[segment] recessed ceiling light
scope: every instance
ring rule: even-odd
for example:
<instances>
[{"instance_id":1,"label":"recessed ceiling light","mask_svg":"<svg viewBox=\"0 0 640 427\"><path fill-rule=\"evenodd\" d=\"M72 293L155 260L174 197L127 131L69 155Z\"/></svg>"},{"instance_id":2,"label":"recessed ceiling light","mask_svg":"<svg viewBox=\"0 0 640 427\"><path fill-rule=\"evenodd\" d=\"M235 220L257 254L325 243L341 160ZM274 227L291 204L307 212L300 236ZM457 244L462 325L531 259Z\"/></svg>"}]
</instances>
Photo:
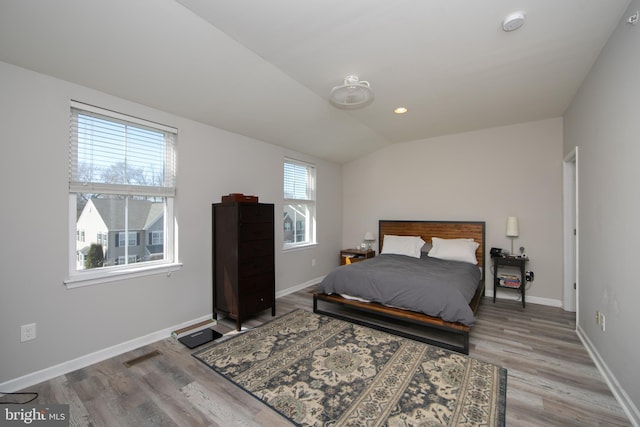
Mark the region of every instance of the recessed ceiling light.
<instances>
[{"instance_id":1,"label":"recessed ceiling light","mask_svg":"<svg viewBox=\"0 0 640 427\"><path fill-rule=\"evenodd\" d=\"M407 112L408 110L407 108L403 107L398 107L394 109L394 113L399 114L403 114Z\"/></svg>"},{"instance_id":2,"label":"recessed ceiling light","mask_svg":"<svg viewBox=\"0 0 640 427\"><path fill-rule=\"evenodd\" d=\"M514 12L505 18L502 23L503 30L506 32L510 32L516 30L521 27L524 23L525 16L523 12Z\"/></svg>"}]
</instances>

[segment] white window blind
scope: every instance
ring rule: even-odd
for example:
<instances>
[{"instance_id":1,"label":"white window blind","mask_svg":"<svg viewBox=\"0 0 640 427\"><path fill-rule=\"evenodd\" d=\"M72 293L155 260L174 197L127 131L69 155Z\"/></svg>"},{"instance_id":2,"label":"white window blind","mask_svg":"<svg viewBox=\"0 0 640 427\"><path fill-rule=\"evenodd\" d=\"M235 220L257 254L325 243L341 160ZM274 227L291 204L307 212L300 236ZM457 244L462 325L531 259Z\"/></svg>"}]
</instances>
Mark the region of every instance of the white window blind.
<instances>
[{"instance_id":1,"label":"white window blind","mask_svg":"<svg viewBox=\"0 0 640 427\"><path fill-rule=\"evenodd\" d=\"M311 165L298 162L290 159L286 159L284 165L284 198L291 201L300 200L315 200L315 168Z\"/></svg>"},{"instance_id":2,"label":"white window blind","mask_svg":"<svg viewBox=\"0 0 640 427\"><path fill-rule=\"evenodd\" d=\"M160 268L176 268L177 248L174 231L175 219L173 206L176 189L176 173L177 129L171 127L78 102L72 100L70 112L69 185L69 225L74 232L69 241L69 276L65 283L71 287L81 286L116 280L120 277L135 277ZM84 239L86 229L88 238Z\"/></svg>"},{"instance_id":3,"label":"white window blind","mask_svg":"<svg viewBox=\"0 0 640 427\"><path fill-rule=\"evenodd\" d=\"M284 195L283 230L283 241L285 249L314 244L316 240L315 228L316 178L315 166L291 159L285 158L284 165Z\"/></svg>"},{"instance_id":4,"label":"white window blind","mask_svg":"<svg viewBox=\"0 0 640 427\"><path fill-rule=\"evenodd\" d=\"M71 114L69 188L71 192L83 192L107 194L128 194L171 197L175 195L176 160L175 155L176 129L80 103L72 102Z\"/></svg>"}]
</instances>

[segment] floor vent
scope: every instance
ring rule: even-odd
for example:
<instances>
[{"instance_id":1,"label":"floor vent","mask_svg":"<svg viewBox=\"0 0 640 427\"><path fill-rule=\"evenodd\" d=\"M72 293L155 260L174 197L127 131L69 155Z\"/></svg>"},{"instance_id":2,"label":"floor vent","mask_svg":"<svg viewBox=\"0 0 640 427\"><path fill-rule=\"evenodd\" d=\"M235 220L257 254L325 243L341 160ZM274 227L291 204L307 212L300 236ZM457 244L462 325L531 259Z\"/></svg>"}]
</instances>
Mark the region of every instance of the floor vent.
<instances>
[{"instance_id":1,"label":"floor vent","mask_svg":"<svg viewBox=\"0 0 640 427\"><path fill-rule=\"evenodd\" d=\"M129 360L124 362L125 367L130 367L162 354L161 352L157 350L153 350L153 351L144 354L138 357Z\"/></svg>"}]
</instances>

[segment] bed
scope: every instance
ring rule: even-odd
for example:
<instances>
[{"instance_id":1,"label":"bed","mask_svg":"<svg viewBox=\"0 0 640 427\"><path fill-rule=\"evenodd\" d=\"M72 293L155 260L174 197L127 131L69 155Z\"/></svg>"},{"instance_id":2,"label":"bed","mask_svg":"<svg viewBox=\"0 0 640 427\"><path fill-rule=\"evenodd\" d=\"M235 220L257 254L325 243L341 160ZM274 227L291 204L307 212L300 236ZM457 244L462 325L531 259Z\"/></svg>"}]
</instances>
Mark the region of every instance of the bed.
<instances>
[{"instance_id":1,"label":"bed","mask_svg":"<svg viewBox=\"0 0 640 427\"><path fill-rule=\"evenodd\" d=\"M335 317L468 354L469 348L469 333L475 320L475 314L485 290L485 223L478 221L425 221L379 220L379 255L367 260L339 267L328 275L316 289L313 295L313 312ZM468 259L449 261L425 256L432 244L443 244L442 239L447 239L445 243L459 243L448 239L470 239L477 244L475 251L476 266ZM407 256L388 253L392 242L402 241L406 242L413 238L392 236L417 236L425 242L421 256ZM429 276L432 283L418 282L418 275ZM430 272L412 271L419 268L430 268ZM384 243L384 236L389 236L386 249ZM380 296L379 292L388 292L390 296ZM454 278L448 275L454 271L458 275ZM418 305L412 306L413 300Z\"/></svg>"}]
</instances>

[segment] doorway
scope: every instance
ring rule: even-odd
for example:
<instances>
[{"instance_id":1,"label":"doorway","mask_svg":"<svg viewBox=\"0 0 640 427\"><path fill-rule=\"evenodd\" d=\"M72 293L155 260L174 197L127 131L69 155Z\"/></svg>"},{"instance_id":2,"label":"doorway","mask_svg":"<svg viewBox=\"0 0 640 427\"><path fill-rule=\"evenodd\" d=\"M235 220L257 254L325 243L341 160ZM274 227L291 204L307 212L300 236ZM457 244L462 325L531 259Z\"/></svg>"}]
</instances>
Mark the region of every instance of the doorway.
<instances>
[{"instance_id":1,"label":"doorway","mask_svg":"<svg viewBox=\"0 0 640 427\"><path fill-rule=\"evenodd\" d=\"M578 238L579 240L578 213L578 147L576 147L564 158L563 165L563 203L564 267L563 294L563 309L566 311L576 312L576 324L578 324L579 278L578 275Z\"/></svg>"}]
</instances>

